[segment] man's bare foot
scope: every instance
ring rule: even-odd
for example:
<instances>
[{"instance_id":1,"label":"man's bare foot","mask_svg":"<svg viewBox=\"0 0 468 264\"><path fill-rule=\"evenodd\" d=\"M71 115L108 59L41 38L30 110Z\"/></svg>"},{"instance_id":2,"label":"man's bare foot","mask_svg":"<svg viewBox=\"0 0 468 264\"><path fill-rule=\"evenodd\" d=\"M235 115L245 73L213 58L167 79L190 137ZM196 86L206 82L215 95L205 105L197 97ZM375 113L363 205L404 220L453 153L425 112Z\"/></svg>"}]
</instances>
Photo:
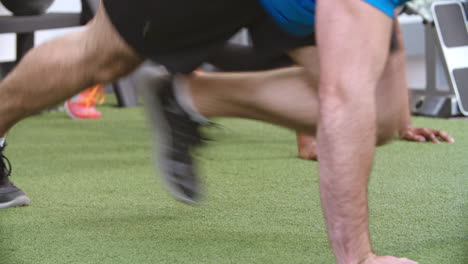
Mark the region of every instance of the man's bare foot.
<instances>
[{"instance_id":1,"label":"man's bare foot","mask_svg":"<svg viewBox=\"0 0 468 264\"><path fill-rule=\"evenodd\" d=\"M297 140L298 154L299 158L309 160L317 160L316 143L315 137L297 132L296 134Z\"/></svg>"}]
</instances>

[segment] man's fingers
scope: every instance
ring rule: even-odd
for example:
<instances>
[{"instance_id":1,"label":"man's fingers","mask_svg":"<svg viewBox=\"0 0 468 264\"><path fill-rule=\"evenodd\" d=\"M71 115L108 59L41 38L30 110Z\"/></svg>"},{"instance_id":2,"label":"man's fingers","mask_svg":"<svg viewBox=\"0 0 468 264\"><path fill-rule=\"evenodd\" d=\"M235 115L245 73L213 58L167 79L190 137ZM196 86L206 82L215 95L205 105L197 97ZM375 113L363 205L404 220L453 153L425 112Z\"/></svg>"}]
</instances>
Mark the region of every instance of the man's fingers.
<instances>
[{"instance_id":1,"label":"man's fingers","mask_svg":"<svg viewBox=\"0 0 468 264\"><path fill-rule=\"evenodd\" d=\"M426 137L419 135L414 135L415 141L424 142L426 141Z\"/></svg>"},{"instance_id":2,"label":"man's fingers","mask_svg":"<svg viewBox=\"0 0 468 264\"><path fill-rule=\"evenodd\" d=\"M440 139L447 142L454 143L455 141L447 132L428 128L412 128L414 129L410 129L403 134L402 138L409 140L417 141L422 142L429 140L434 143L439 144L440 144Z\"/></svg>"},{"instance_id":3,"label":"man's fingers","mask_svg":"<svg viewBox=\"0 0 468 264\"><path fill-rule=\"evenodd\" d=\"M440 142L437 138L437 136L433 133L432 133L428 135L430 136L429 137L432 142L436 144L440 144Z\"/></svg>"},{"instance_id":4,"label":"man's fingers","mask_svg":"<svg viewBox=\"0 0 468 264\"><path fill-rule=\"evenodd\" d=\"M390 263L394 264L392 263L407 264L418 264L418 262L416 262L407 258L398 258L397 261L392 262L388 262Z\"/></svg>"},{"instance_id":5,"label":"man's fingers","mask_svg":"<svg viewBox=\"0 0 468 264\"><path fill-rule=\"evenodd\" d=\"M422 132L423 136L430 140L432 142L436 144L439 144L440 142L435 134L433 130L427 128L423 128L422 130L421 128L421 134Z\"/></svg>"},{"instance_id":6,"label":"man's fingers","mask_svg":"<svg viewBox=\"0 0 468 264\"><path fill-rule=\"evenodd\" d=\"M417 134L418 133L411 132L413 131L409 131L405 133L403 137L404 138L408 140L415 141L423 142L426 141L425 137Z\"/></svg>"},{"instance_id":7,"label":"man's fingers","mask_svg":"<svg viewBox=\"0 0 468 264\"><path fill-rule=\"evenodd\" d=\"M403 263L410 264L418 264L418 262L413 261L407 258L400 258L402 259L400 260L407 261Z\"/></svg>"},{"instance_id":8,"label":"man's fingers","mask_svg":"<svg viewBox=\"0 0 468 264\"><path fill-rule=\"evenodd\" d=\"M454 143L455 141L453 137L449 136L447 132L443 131L436 131L438 137L439 137L445 141L450 143Z\"/></svg>"},{"instance_id":9,"label":"man's fingers","mask_svg":"<svg viewBox=\"0 0 468 264\"><path fill-rule=\"evenodd\" d=\"M418 262L416 262L407 258L399 258L391 256L379 256L372 258L361 263L366 264L418 264Z\"/></svg>"}]
</instances>

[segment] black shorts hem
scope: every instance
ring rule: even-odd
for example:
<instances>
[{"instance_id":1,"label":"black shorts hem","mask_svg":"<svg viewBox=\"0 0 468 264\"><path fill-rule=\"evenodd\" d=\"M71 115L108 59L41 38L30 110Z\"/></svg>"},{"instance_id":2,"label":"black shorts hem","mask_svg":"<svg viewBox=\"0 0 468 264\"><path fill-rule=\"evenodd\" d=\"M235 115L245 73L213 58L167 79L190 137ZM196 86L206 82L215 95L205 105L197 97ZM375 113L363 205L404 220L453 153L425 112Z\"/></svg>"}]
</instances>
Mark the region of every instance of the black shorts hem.
<instances>
[{"instance_id":1,"label":"black shorts hem","mask_svg":"<svg viewBox=\"0 0 468 264\"><path fill-rule=\"evenodd\" d=\"M262 58L269 59L279 56L284 56L285 52L299 47L314 45L315 41L313 36L298 38L290 35L280 29L269 17L258 2L253 0L206 0L202 6L198 1L184 0L158 0L103 0L104 6L111 22L124 40L141 56L163 65L171 72L189 73L220 51L228 40L239 30L244 27L249 29L256 53ZM185 6L182 10L180 6Z\"/></svg>"}]
</instances>

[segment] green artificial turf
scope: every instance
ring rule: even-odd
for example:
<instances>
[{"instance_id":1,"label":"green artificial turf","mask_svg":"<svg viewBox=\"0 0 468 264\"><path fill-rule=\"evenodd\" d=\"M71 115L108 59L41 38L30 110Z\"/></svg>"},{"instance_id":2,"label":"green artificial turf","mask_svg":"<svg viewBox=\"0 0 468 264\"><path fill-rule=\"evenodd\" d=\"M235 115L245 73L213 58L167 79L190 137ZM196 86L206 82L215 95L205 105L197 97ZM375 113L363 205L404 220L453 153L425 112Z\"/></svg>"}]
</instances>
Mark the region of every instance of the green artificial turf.
<instances>
[{"instance_id":1,"label":"green artificial turf","mask_svg":"<svg viewBox=\"0 0 468 264\"><path fill-rule=\"evenodd\" d=\"M173 200L162 187L152 168L149 134L140 108L120 109L108 105L101 107L103 118L97 121L75 121L67 118L64 112L48 113L31 117L20 123L11 132L6 153L13 165L13 181L27 192L32 201L31 206L0 211L0 264L30 263L39 264L92 263L217 263L334 263L334 258L328 244L318 193L316 163L297 159L294 132L263 123L236 119L220 119L221 128L210 128L206 132L214 140L195 153L206 187L204 202L201 206L188 206ZM369 189L371 229L374 248L378 254L391 254L411 258L423 264L468 264L467 182L468 178L468 121L421 118L413 118L416 125L444 129L456 138L457 143L440 145L398 141L378 149Z\"/></svg>"}]
</instances>

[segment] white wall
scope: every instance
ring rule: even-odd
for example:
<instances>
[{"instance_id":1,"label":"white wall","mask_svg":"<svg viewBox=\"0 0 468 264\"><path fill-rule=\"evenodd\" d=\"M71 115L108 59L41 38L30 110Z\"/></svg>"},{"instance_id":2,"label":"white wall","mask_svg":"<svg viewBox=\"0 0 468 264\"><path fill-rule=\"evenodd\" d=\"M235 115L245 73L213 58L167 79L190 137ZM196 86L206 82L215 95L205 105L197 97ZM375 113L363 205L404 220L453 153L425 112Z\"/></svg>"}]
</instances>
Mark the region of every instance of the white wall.
<instances>
[{"instance_id":1,"label":"white wall","mask_svg":"<svg viewBox=\"0 0 468 264\"><path fill-rule=\"evenodd\" d=\"M0 34L0 62L5 61L10 61L15 60L15 47L16 43L14 34ZM80 0L55 0L54 4L49 8L48 12L80 12L81 8ZM39 31L35 33L36 39L36 44L39 44L51 38L62 35L73 30L76 30L76 28L69 28L67 29L59 29L43 31ZM0 3L0 15L11 14L8 10L6 10Z\"/></svg>"}]
</instances>

